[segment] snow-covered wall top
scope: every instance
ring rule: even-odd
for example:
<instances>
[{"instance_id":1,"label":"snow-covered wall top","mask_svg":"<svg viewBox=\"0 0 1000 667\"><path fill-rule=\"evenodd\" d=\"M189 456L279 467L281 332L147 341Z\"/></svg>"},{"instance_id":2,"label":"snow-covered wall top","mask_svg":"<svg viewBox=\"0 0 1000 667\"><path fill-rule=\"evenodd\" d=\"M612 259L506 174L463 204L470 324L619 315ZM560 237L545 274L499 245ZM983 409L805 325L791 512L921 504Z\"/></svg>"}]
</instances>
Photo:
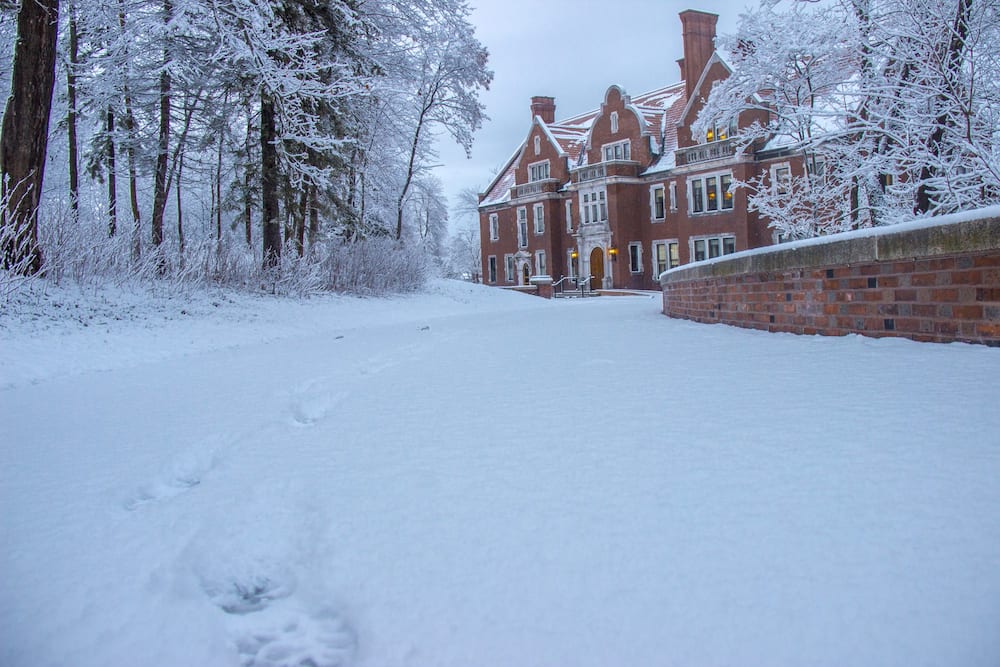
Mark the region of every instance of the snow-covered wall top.
<instances>
[{"instance_id":1,"label":"snow-covered wall top","mask_svg":"<svg viewBox=\"0 0 1000 667\"><path fill-rule=\"evenodd\" d=\"M864 262L877 262L986 251L1000 248L1000 205L933 218L925 218L883 227L871 228L745 251L686 265L664 272L660 277L661 285L701 278L792 269L856 264Z\"/></svg>"}]
</instances>

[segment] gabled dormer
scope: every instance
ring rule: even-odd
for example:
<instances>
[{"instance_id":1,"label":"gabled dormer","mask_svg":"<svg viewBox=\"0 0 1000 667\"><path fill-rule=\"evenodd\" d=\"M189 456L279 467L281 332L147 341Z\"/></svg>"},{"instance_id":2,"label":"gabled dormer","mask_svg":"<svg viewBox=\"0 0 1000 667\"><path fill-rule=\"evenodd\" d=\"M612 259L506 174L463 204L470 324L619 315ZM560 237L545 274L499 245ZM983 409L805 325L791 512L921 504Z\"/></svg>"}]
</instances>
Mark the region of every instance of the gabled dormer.
<instances>
[{"instance_id":1,"label":"gabled dormer","mask_svg":"<svg viewBox=\"0 0 1000 667\"><path fill-rule=\"evenodd\" d=\"M655 141L649 140L654 135L642 112L619 86L613 85L607 89L599 114L594 120L587 137L586 152L586 165L593 165L604 163L630 163L628 171L633 171L647 167L655 156L652 148L658 143L658 137L654 137Z\"/></svg>"}]
</instances>

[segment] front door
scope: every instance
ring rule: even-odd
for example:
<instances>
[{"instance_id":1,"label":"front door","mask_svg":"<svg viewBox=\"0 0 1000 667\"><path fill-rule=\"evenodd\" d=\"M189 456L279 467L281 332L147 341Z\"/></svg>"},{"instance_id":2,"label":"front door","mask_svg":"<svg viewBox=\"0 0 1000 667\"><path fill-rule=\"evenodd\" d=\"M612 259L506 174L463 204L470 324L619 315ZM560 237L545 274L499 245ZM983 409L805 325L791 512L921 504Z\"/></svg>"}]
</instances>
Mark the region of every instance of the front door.
<instances>
[{"instance_id":1,"label":"front door","mask_svg":"<svg viewBox=\"0 0 1000 667\"><path fill-rule=\"evenodd\" d=\"M522 277L523 279L522 285L530 285L530 268L528 262L523 265Z\"/></svg>"},{"instance_id":2,"label":"front door","mask_svg":"<svg viewBox=\"0 0 1000 667\"><path fill-rule=\"evenodd\" d=\"M605 275L604 254L603 249L599 247L595 247L592 251L590 257L590 274L592 277L590 284L591 289L598 289L603 288L603 282Z\"/></svg>"}]
</instances>

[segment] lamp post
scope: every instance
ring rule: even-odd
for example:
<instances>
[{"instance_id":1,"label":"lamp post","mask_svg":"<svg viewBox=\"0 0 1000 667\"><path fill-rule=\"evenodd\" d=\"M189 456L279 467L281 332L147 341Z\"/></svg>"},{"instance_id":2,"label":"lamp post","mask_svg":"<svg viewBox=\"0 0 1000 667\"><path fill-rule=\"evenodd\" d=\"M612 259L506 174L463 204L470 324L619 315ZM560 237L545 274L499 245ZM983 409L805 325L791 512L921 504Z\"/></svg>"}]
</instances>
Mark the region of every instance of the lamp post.
<instances>
[{"instance_id":1,"label":"lamp post","mask_svg":"<svg viewBox=\"0 0 1000 667\"><path fill-rule=\"evenodd\" d=\"M577 262L579 255L578 251L575 248L571 253L571 258L572 262L571 271L575 272L576 276L575 279L581 292L581 297L582 295L583 287L579 280L580 272Z\"/></svg>"}]
</instances>

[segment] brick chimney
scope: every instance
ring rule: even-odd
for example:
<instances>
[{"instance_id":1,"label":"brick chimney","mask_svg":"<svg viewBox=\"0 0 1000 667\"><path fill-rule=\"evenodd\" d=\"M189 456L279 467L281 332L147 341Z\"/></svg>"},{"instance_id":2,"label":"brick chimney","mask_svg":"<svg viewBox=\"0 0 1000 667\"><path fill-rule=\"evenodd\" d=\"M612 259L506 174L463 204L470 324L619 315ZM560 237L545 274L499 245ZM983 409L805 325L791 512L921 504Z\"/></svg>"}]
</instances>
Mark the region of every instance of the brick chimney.
<instances>
[{"instance_id":1,"label":"brick chimney","mask_svg":"<svg viewBox=\"0 0 1000 667\"><path fill-rule=\"evenodd\" d=\"M694 88L706 65L714 52L714 45L718 15L695 10L685 10L679 14L682 25L683 56L683 62L682 66L686 92L688 99L692 96Z\"/></svg>"},{"instance_id":2,"label":"brick chimney","mask_svg":"<svg viewBox=\"0 0 1000 667\"><path fill-rule=\"evenodd\" d=\"M531 108L532 122L536 116L539 116L545 124L550 124L554 122L556 105L553 97L539 96L531 97Z\"/></svg>"}]
</instances>

